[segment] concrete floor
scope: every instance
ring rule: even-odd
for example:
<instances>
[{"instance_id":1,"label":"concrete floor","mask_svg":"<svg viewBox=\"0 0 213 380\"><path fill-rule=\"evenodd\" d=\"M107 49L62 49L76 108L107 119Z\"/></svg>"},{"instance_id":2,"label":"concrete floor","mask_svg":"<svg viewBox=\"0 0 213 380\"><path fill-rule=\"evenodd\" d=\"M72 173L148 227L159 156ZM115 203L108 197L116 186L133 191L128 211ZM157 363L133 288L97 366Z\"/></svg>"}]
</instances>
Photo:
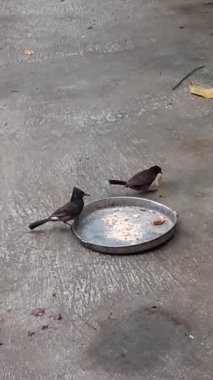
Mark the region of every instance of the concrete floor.
<instances>
[{"instance_id":1,"label":"concrete floor","mask_svg":"<svg viewBox=\"0 0 213 380\"><path fill-rule=\"evenodd\" d=\"M213 268L212 251L213 141L212 124L213 120L212 101L189 95L187 90L188 80L175 91L170 91L178 80L195 67L205 64L206 68L194 74L193 79L203 84L213 84L213 6L201 0L63 0L1 0L0 9L0 164L2 183L0 191L1 206L0 299L0 380L111 380L213 380ZM83 248L65 226L45 226L31 234L27 227L28 223L48 214L68 200L73 186L77 185L92 194L90 201L106 196L132 193L109 185L105 179L112 177L128 177L143 168L155 163L161 165L165 174L165 179L160 192L151 195L152 199L161 200L179 213L179 227L173 240L163 247L151 253L129 257L114 257L101 255ZM46 308L45 316L36 318L30 315L31 310L38 306ZM48 317L53 312L60 312L64 318L57 322ZM28 58L23 55L24 49L32 49L35 53ZM27 336L29 331L36 332L32 337ZM42 326L47 324L49 328L42 331Z\"/></svg>"}]
</instances>

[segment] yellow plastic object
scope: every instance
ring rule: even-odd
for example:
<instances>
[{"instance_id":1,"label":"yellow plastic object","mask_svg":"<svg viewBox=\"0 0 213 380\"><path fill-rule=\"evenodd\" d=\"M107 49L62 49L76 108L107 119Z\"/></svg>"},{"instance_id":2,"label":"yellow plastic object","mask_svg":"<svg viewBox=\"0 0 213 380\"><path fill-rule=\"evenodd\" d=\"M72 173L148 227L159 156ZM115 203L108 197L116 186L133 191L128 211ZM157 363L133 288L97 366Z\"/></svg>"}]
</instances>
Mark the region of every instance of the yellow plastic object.
<instances>
[{"instance_id":1,"label":"yellow plastic object","mask_svg":"<svg viewBox=\"0 0 213 380\"><path fill-rule=\"evenodd\" d=\"M213 88L204 87L196 85L197 84L190 83L189 86L189 92L192 94L206 98L211 99L213 99Z\"/></svg>"}]
</instances>

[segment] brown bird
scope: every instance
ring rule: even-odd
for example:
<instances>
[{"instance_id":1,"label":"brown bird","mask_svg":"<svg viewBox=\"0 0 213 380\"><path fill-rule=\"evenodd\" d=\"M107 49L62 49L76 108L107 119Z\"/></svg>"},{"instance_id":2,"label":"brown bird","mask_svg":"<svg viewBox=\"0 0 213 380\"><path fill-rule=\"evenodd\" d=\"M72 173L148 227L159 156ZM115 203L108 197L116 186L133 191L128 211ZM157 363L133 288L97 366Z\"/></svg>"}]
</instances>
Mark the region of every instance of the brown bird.
<instances>
[{"instance_id":1,"label":"brown bird","mask_svg":"<svg viewBox=\"0 0 213 380\"><path fill-rule=\"evenodd\" d=\"M136 174L127 181L117 180L109 180L109 183L113 185L122 185L128 188L130 188L137 191L141 191L145 192L149 191L153 191L157 190L161 182L162 178L162 171L160 167L156 165L148 169L142 171Z\"/></svg>"},{"instance_id":2,"label":"brown bird","mask_svg":"<svg viewBox=\"0 0 213 380\"><path fill-rule=\"evenodd\" d=\"M58 209L51 215L47 218L34 222L29 225L29 228L32 230L48 222L59 222L59 221L69 225L68 221L75 219L81 212L83 210L84 204L84 199L83 201L84 196L88 196L90 195L86 193L78 188L74 187L70 201Z\"/></svg>"}]
</instances>

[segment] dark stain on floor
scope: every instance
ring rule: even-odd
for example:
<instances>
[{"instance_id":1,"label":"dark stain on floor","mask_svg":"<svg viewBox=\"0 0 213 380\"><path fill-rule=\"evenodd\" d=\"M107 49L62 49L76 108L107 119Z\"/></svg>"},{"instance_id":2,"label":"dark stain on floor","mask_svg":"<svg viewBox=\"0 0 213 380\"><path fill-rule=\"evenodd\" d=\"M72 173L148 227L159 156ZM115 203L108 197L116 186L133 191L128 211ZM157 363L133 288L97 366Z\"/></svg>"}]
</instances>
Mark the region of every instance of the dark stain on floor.
<instances>
[{"instance_id":1,"label":"dark stain on floor","mask_svg":"<svg viewBox=\"0 0 213 380\"><path fill-rule=\"evenodd\" d=\"M98 336L96 340L92 342L87 351L89 367L94 367L99 366L109 373L126 373L150 371L154 369L158 369L163 368L168 360L175 359L186 367L191 365L196 358L192 342L190 338L190 324L184 319L166 309L156 307L144 306L119 320L113 321L106 320L100 324L101 328Z\"/></svg>"}]
</instances>

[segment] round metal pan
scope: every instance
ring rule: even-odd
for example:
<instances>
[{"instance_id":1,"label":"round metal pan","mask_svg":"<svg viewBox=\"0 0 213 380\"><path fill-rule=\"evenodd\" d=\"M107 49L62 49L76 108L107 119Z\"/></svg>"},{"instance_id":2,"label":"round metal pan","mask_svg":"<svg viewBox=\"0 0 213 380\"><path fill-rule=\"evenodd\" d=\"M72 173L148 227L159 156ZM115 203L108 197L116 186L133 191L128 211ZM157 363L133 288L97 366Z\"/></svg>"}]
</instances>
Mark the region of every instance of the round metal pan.
<instances>
[{"instance_id":1,"label":"round metal pan","mask_svg":"<svg viewBox=\"0 0 213 380\"><path fill-rule=\"evenodd\" d=\"M102 253L115 254L129 254L142 252L153 249L169 240L173 235L175 230L175 226L177 222L177 213L168 207L160 203L148 199L133 197L110 197L92 203L85 207L83 211L73 224L73 231L80 241L86 246L91 249ZM164 221L159 225L152 224L159 218Z\"/></svg>"}]
</instances>

